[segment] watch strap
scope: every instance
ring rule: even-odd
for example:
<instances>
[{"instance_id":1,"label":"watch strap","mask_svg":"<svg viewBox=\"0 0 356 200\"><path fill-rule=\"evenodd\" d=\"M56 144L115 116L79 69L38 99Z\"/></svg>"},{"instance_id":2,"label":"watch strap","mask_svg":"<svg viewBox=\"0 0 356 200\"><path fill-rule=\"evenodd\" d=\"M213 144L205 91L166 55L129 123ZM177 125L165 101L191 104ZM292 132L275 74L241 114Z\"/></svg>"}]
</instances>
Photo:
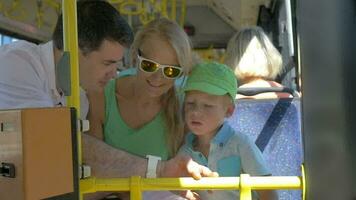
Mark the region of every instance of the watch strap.
<instances>
[{"instance_id":1,"label":"watch strap","mask_svg":"<svg viewBox=\"0 0 356 200\"><path fill-rule=\"evenodd\" d=\"M157 172L156 174L158 162L159 161L162 159L159 157L151 155L147 155L146 158L148 158L147 170L146 174L146 178L156 178L157 176Z\"/></svg>"}]
</instances>

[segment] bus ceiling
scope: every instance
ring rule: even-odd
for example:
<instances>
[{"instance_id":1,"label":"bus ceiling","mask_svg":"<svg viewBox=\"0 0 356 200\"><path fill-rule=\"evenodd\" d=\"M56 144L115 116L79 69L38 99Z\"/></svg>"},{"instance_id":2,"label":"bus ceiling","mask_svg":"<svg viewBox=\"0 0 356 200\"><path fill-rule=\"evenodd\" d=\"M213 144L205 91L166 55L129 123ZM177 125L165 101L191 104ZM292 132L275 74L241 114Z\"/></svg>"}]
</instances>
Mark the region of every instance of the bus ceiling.
<instances>
[{"instance_id":1,"label":"bus ceiling","mask_svg":"<svg viewBox=\"0 0 356 200\"><path fill-rule=\"evenodd\" d=\"M276 1L270 0L191 0L161 1L157 0L149 1L134 0L130 1L126 0L109 0L127 19L135 31L141 25L146 23L153 18L161 16L166 16L175 20L186 28L188 34L190 35L195 48L206 48L212 46L217 48L221 47L225 47L228 40L235 31L247 26L257 24L260 13L261 7L272 10ZM31 39L33 41L46 41L50 39L52 32L54 28L56 19L61 11L61 0L0 0L0 30L8 34L9 33L19 38Z\"/></svg>"}]
</instances>

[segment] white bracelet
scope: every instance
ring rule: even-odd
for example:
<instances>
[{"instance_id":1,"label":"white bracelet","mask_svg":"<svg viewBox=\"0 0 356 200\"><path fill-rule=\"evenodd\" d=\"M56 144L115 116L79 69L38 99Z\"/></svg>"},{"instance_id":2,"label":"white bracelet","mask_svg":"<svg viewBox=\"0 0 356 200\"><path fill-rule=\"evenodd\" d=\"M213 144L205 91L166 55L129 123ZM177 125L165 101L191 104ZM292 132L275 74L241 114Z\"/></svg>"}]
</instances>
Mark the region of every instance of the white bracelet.
<instances>
[{"instance_id":1,"label":"white bracelet","mask_svg":"<svg viewBox=\"0 0 356 200\"><path fill-rule=\"evenodd\" d=\"M157 177L157 173L156 173L158 161L162 160L161 159L161 158L156 156L150 155L146 155L146 158L148 158L147 170L146 174L146 178L155 178Z\"/></svg>"}]
</instances>

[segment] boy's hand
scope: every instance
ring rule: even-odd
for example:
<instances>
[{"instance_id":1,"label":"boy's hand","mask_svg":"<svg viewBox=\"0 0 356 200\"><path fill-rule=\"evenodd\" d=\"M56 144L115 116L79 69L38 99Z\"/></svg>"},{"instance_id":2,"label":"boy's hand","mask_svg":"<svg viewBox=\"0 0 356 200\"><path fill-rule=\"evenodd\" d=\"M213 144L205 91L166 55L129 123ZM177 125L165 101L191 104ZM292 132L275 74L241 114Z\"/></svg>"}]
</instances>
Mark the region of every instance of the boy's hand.
<instances>
[{"instance_id":1,"label":"boy's hand","mask_svg":"<svg viewBox=\"0 0 356 200\"><path fill-rule=\"evenodd\" d=\"M200 200L199 194L191 190L186 190L188 191L179 191L178 195L182 196L183 197L188 200Z\"/></svg>"},{"instance_id":2,"label":"boy's hand","mask_svg":"<svg viewBox=\"0 0 356 200\"><path fill-rule=\"evenodd\" d=\"M208 168L199 164L192 160L193 159L189 156L184 154L178 154L173 158L165 162L161 162L159 167L158 168L158 173L160 177L192 177L197 180L201 179L203 177L218 177L218 173L217 172L213 172Z\"/></svg>"}]
</instances>

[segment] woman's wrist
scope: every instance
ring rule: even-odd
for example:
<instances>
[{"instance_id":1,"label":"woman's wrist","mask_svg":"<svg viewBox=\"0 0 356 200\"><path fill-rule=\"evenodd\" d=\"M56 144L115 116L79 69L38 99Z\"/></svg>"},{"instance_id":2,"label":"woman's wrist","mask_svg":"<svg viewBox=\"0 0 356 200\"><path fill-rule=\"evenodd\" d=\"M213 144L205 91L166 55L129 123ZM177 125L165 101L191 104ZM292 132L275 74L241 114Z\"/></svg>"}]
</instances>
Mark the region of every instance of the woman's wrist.
<instances>
[{"instance_id":1,"label":"woman's wrist","mask_svg":"<svg viewBox=\"0 0 356 200\"><path fill-rule=\"evenodd\" d=\"M158 161L157 167L156 170L157 177L162 177L164 167L165 163L164 161Z\"/></svg>"},{"instance_id":2,"label":"woman's wrist","mask_svg":"<svg viewBox=\"0 0 356 200\"><path fill-rule=\"evenodd\" d=\"M146 155L146 157L148 160L146 175L146 178L156 178L159 174L158 172L157 174L158 164L160 162L161 158L156 156L150 155ZM158 171L159 173L159 170Z\"/></svg>"}]
</instances>

